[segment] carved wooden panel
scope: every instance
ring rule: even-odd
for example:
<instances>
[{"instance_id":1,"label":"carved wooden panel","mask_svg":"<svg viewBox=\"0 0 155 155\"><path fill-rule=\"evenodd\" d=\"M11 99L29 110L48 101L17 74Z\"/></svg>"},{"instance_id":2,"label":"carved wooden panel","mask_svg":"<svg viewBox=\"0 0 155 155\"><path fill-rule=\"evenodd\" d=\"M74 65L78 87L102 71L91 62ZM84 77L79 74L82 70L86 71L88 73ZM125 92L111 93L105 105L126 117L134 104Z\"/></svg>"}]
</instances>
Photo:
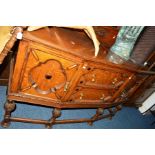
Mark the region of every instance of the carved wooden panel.
<instances>
[{"instance_id":1,"label":"carved wooden panel","mask_svg":"<svg viewBox=\"0 0 155 155\"><path fill-rule=\"evenodd\" d=\"M55 60L50 59L42 63L40 63L36 66L32 68L29 72L28 79L29 77L29 81L33 87L38 92L42 94L48 94L56 91L57 90L61 89L65 84L67 80L66 74L65 71L62 66L60 62Z\"/></svg>"},{"instance_id":2,"label":"carved wooden panel","mask_svg":"<svg viewBox=\"0 0 155 155\"><path fill-rule=\"evenodd\" d=\"M73 62L48 53L46 52L30 48L26 54L27 58L25 63L23 66L23 71L20 77L19 82L19 86L18 90L20 93L33 95L34 96L39 96L45 98L45 97L54 100L59 100L64 96L67 91L65 89L68 84L72 79L72 78L78 67L78 65Z\"/></svg>"}]
</instances>

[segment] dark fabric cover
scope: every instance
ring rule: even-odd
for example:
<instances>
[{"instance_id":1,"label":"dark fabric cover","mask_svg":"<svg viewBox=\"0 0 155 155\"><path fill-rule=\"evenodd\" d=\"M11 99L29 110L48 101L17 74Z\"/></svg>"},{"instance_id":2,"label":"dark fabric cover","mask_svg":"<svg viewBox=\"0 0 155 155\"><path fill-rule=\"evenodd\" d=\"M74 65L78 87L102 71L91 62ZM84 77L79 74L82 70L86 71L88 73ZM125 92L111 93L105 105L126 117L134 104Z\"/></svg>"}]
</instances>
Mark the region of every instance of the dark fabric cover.
<instances>
[{"instance_id":1,"label":"dark fabric cover","mask_svg":"<svg viewBox=\"0 0 155 155\"><path fill-rule=\"evenodd\" d=\"M142 33L138 39L131 55L130 60L139 65L143 65L143 64L148 57L155 49L155 26L149 26L145 27L145 28Z\"/></svg>"}]
</instances>

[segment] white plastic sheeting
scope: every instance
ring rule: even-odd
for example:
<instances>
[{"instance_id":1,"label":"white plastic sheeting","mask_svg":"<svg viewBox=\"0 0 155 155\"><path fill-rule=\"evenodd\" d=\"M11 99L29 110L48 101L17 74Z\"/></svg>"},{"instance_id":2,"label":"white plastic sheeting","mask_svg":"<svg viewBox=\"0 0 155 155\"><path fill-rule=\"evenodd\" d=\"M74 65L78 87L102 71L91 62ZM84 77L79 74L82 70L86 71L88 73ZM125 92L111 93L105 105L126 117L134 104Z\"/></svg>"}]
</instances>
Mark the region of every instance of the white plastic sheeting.
<instances>
[{"instance_id":1,"label":"white plastic sheeting","mask_svg":"<svg viewBox=\"0 0 155 155\"><path fill-rule=\"evenodd\" d=\"M139 107L139 111L142 113L144 113L149 110L149 109L153 107L154 109L155 101L155 92L153 93L152 94L152 95L144 101L141 107Z\"/></svg>"}]
</instances>

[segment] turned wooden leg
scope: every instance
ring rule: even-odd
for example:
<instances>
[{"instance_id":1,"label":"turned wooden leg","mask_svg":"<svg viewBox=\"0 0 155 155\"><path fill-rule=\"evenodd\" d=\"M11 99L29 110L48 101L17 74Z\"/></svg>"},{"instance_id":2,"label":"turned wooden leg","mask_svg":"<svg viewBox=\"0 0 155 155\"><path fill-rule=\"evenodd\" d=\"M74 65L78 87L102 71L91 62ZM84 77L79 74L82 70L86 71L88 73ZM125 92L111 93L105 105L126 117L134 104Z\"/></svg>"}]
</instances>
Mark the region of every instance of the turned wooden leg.
<instances>
[{"instance_id":1,"label":"turned wooden leg","mask_svg":"<svg viewBox=\"0 0 155 155\"><path fill-rule=\"evenodd\" d=\"M123 108L121 107L123 106L119 105L117 106L116 107L117 111L121 110Z\"/></svg>"},{"instance_id":2,"label":"turned wooden leg","mask_svg":"<svg viewBox=\"0 0 155 155\"><path fill-rule=\"evenodd\" d=\"M104 110L103 108L98 108L96 111L96 113L91 119L88 123L91 127L92 126L94 121L101 115L103 114Z\"/></svg>"},{"instance_id":3,"label":"turned wooden leg","mask_svg":"<svg viewBox=\"0 0 155 155\"><path fill-rule=\"evenodd\" d=\"M11 112L14 110L16 105L15 104L13 101L7 101L4 106L5 112L3 121L1 122L1 126L6 128L9 127L10 123Z\"/></svg>"},{"instance_id":4,"label":"turned wooden leg","mask_svg":"<svg viewBox=\"0 0 155 155\"><path fill-rule=\"evenodd\" d=\"M45 126L48 128L52 128L52 127L55 122L56 118L57 118L61 116L61 109L55 108L54 109L52 113L52 117L49 121L49 123Z\"/></svg>"},{"instance_id":5,"label":"turned wooden leg","mask_svg":"<svg viewBox=\"0 0 155 155\"><path fill-rule=\"evenodd\" d=\"M110 119L111 120L115 113L112 109L113 108L109 108L108 110L110 114L109 120Z\"/></svg>"}]
</instances>

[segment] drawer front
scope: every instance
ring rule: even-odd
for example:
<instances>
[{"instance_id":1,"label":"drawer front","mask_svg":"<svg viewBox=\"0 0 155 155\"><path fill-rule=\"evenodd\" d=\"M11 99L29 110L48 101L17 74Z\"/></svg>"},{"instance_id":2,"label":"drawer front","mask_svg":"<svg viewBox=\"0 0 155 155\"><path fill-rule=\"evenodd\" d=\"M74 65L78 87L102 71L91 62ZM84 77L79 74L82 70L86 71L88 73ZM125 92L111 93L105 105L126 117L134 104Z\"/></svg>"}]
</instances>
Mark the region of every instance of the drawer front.
<instances>
[{"instance_id":1,"label":"drawer front","mask_svg":"<svg viewBox=\"0 0 155 155\"><path fill-rule=\"evenodd\" d=\"M126 80L128 76L129 78L129 74L125 73L122 73L110 70L104 69L106 70L102 69L95 69L97 68L93 69L81 76L81 77L78 84L80 86L88 87L92 87L98 89L118 89Z\"/></svg>"},{"instance_id":2,"label":"drawer front","mask_svg":"<svg viewBox=\"0 0 155 155\"><path fill-rule=\"evenodd\" d=\"M71 102L84 102L95 101L93 102L97 101L101 101L101 102L110 100L112 97L112 92L107 91L103 90L98 90L90 88L87 88L77 87L73 93L70 97L68 101Z\"/></svg>"},{"instance_id":3,"label":"drawer front","mask_svg":"<svg viewBox=\"0 0 155 155\"><path fill-rule=\"evenodd\" d=\"M40 97L47 98L55 100L61 100L61 99L66 93L65 88L67 84L71 81L78 67L78 64L70 60L60 57L57 55L55 55L50 52L50 54L45 51L42 51L34 49L29 49L29 53L26 54L27 57L24 65L23 66L23 71L20 71L23 73L20 78L19 81L19 87L18 92L34 96L38 96Z\"/></svg>"}]
</instances>

